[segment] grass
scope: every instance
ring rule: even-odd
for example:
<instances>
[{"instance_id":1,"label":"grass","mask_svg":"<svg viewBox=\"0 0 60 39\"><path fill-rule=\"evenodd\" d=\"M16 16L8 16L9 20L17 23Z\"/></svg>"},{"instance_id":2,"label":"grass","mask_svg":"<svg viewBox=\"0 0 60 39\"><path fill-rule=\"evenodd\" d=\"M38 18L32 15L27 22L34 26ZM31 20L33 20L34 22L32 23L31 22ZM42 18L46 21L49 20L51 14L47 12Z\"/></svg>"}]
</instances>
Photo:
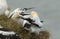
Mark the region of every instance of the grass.
<instances>
[{"instance_id":1,"label":"grass","mask_svg":"<svg viewBox=\"0 0 60 39\"><path fill-rule=\"evenodd\" d=\"M17 23L17 22L11 19L7 18L7 16L3 15L1 15L0 18L0 25L1 25L6 28L12 31L14 31L21 37L19 38L26 39L49 39L49 32L47 31L42 31L41 30L40 35L34 34L36 33L30 33L32 32L25 30L22 26L21 28L22 25Z\"/></svg>"}]
</instances>

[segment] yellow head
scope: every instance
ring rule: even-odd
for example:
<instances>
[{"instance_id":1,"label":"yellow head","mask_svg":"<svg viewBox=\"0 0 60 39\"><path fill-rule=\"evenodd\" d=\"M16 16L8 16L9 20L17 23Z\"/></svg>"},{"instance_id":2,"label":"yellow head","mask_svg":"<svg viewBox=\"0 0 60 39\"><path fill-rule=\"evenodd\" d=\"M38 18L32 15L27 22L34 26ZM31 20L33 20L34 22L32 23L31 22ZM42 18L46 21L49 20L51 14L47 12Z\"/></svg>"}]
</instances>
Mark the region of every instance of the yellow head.
<instances>
[{"instance_id":1,"label":"yellow head","mask_svg":"<svg viewBox=\"0 0 60 39\"><path fill-rule=\"evenodd\" d=\"M32 17L37 17L38 15L36 11L32 11L31 14Z\"/></svg>"}]
</instances>

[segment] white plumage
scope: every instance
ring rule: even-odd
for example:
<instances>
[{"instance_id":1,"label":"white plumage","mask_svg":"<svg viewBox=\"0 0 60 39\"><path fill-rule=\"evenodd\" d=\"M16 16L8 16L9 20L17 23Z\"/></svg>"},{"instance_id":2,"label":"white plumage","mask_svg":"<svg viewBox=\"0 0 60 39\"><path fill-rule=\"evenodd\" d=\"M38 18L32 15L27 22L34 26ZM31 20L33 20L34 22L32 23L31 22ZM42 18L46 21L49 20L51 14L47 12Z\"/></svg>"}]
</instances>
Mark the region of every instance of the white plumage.
<instances>
[{"instance_id":1,"label":"white plumage","mask_svg":"<svg viewBox=\"0 0 60 39\"><path fill-rule=\"evenodd\" d=\"M0 15L2 15L5 11L7 8L7 4L6 0L0 0Z\"/></svg>"},{"instance_id":2,"label":"white plumage","mask_svg":"<svg viewBox=\"0 0 60 39\"><path fill-rule=\"evenodd\" d=\"M36 11L32 11L31 13L32 19L36 22L33 22L37 24L42 28L35 27L34 24L31 28L31 32L36 32L34 33L40 34L38 33L42 30L40 29L43 29L42 25L44 24L40 22L42 21L40 20L38 15Z\"/></svg>"},{"instance_id":3,"label":"white plumage","mask_svg":"<svg viewBox=\"0 0 60 39\"><path fill-rule=\"evenodd\" d=\"M36 22L33 22L37 24L41 27L42 27L43 23L41 23L41 21L36 11L32 11L31 13L32 19ZM38 33L42 30L40 29L44 29L43 28L34 27L34 24L31 28L31 32L36 32L34 33L40 34Z\"/></svg>"},{"instance_id":4,"label":"white plumage","mask_svg":"<svg viewBox=\"0 0 60 39\"><path fill-rule=\"evenodd\" d=\"M2 34L4 32L0 30L0 34Z\"/></svg>"},{"instance_id":5,"label":"white plumage","mask_svg":"<svg viewBox=\"0 0 60 39\"><path fill-rule=\"evenodd\" d=\"M35 22L33 23L39 24L37 25L42 26L44 24L42 23L41 22L41 21L39 17L37 12L36 11L32 11L31 13L31 17Z\"/></svg>"},{"instance_id":6,"label":"white plumage","mask_svg":"<svg viewBox=\"0 0 60 39\"><path fill-rule=\"evenodd\" d=\"M12 19L17 21L18 23L23 24L23 28L25 23L30 23L26 20L21 20L23 19L19 18L21 13L25 11L21 10L19 9L21 8L18 8L16 9L12 12L10 14L8 17L8 18L11 17ZM39 18L38 14L36 13L38 12L33 11L32 10L31 15L23 16L25 18L30 18L34 20L36 22L32 22L40 26L41 27L42 27L43 24ZM38 32L42 31L40 30L44 28L40 28L34 26L36 25L33 25L28 29L32 31L30 32L34 32L38 34L40 33Z\"/></svg>"},{"instance_id":7,"label":"white plumage","mask_svg":"<svg viewBox=\"0 0 60 39\"><path fill-rule=\"evenodd\" d=\"M37 12L34 11L31 12L31 15L29 15L29 17L28 16L26 16L22 18L29 19L29 18L35 22L33 22L29 24L29 21L28 20L25 20L23 21L23 26L26 25L25 29L27 29L27 30L31 30L31 32L33 32L39 34L40 31L41 31L41 29L43 29L43 27L42 27L43 24L39 18L39 16L38 16ZM27 28L30 25L31 25L30 28ZM36 23L38 26L35 25ZM25 24L27 23L28 25ZM40 29L39 27L41 27ZM31 24L34 23L34 24ZM38 27L38 26L40 26Z\"/></svg>"},{"instance_id":8,"label":"white plumage","mask_svg":"<svg viewBox=\"0 0 60 39\"><path fill-rule=\"evenodd\" d=\"M8 32L10 31L4 31L3 30L2 35L15 35L16 33L12 31Z\"/></svg>"}]
</instances>

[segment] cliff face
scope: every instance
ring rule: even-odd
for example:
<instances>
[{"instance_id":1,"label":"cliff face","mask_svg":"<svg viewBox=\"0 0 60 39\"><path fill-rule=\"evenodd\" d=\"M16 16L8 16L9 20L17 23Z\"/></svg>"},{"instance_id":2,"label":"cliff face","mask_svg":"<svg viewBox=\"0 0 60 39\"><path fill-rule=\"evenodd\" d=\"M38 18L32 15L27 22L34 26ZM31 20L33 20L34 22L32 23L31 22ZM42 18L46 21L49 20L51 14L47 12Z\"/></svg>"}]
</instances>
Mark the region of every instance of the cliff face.
<instances>
[{"instance_id":1,"label":"cliff face","mask_svg":"<svg viewBox=\"0 0 60 39\"><path fill-rule=\"evenodd\" d=\"M15 21L6 17L5 15L1 15L0 18L0 25L1 25L7 29L12 30L10 31L14 31L23 39L49 39L49 32L47 31L41 31L39 35L38 35L34 33L30 33L32 32L28 31L21 27L22 26Z\"/></svg>"}]
</instances>

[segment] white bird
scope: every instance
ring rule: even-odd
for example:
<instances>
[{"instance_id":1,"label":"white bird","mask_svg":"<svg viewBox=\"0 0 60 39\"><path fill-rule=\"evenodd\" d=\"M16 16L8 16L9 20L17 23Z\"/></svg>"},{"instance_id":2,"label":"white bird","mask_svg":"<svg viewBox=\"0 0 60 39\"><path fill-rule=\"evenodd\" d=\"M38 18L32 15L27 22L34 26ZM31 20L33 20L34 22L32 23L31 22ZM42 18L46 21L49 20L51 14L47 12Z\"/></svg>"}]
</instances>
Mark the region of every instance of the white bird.
<instances>
[{"instance_id":1,"label":"white bird","mask_svg":"<svg viewBox=\"0 0 60 39\"><path fill-rule=\"evenodd\" d=\"M24 17L20 17L26 21L23 22L23 26L28 27L24 29L31 30L31 32L34 32L38 34L39 34L39 33L41 30L43 23L41 22L44 22L40 20L38 16L37 12L33 11L31 13L31 17L26 18ZM26 15L26 17L27 17L27 16Z\"/></svg>"},{"instance_id":2,"label":"white bird","mask_svg":"<svg viewBox=\"0 0 60 39\"><path fill-rule=\"evenodd\" d=\"M37 25L41 26L44 24L42 23L41 22L41 21L39 17L37 12L36 11L32 11L31 14L31 18L36 21L33 23L39 24Z\"/></svg>"},{"instance_id":3,"label":"white bird","mask_svg":"<svg viewBox=\"0 0 60 39\"><path fill-rule=\"evenodd\" d=\"M4 14L4 13L7 8L7 4L6 0L0 0L0 15Z\"/></svg>"},{"instance_id":4,"label":"white bird","mask_svg":"<svg viewBox=\"0 0 60 39\"><path fill-rule=\"evenodd\" d=\"M42 29L43 29L42 25L43 27L43 24L39 18L39 17L36 11L32 11L31 14L33 20L35 20L35 22L33 23L35 23L41 27L41 28L40 28L33 26L31 27L31 31L34 32L36 32L38 35L41 30Z\"/></svg>"}]
</instances>

